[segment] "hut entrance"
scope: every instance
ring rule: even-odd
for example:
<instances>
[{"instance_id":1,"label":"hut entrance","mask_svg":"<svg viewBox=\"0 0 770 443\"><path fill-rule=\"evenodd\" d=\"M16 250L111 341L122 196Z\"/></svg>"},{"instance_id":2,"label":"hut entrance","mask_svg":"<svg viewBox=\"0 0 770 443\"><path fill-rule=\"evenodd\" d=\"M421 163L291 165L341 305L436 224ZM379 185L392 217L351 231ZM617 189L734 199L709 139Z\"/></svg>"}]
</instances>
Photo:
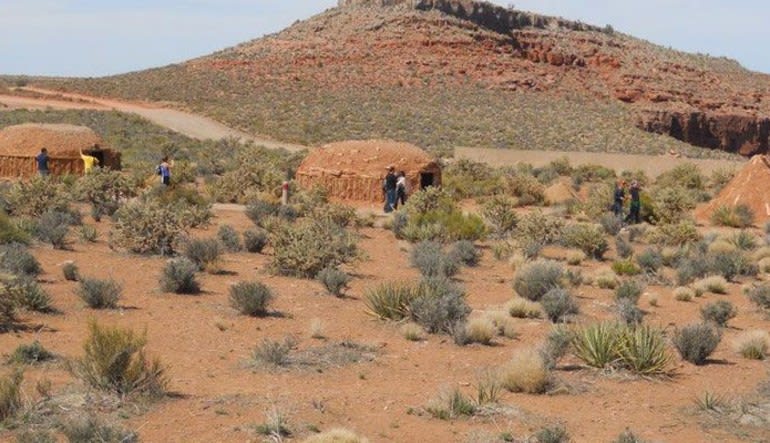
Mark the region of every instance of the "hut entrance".
<instances>
[{"instance_id":1,"label":"hut entrance","mask_svg":"<svg viewBox=\"0 0 770 443\"><path fill-rule=\"evenodd\" d=\"M434 184L434 174L432 173L420 173L420 188L422 189L433 186Z\"/></svg>"},{"instance_id":2,"label":"hut entrance","mask_svg":"<svg viewBox=\"0 0 770 443\"><path fill-rule=\"evenodd\" d=\"M100 149L90 149L84 152L86 153L84 154L95 157L98 161L98 165L104 165L104 152Z\"/></svg>"}]
</instances>

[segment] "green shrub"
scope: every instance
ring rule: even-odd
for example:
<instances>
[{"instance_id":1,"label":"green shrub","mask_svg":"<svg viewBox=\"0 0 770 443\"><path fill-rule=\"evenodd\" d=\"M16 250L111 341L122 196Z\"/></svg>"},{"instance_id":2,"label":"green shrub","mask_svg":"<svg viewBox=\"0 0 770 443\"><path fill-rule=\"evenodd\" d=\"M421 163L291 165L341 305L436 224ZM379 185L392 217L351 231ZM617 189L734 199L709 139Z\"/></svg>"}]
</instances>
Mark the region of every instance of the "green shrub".
<instances>
[{"instance_id":1,"label":"green shrub","mask_svg":"<svg viewBox=\"0 0 770 443\"><path fill-rule=\"evenodd\" d=\"M261 253L264 248L268 242L268 236L266 232L262 230L248 230L243 233L243 239L244 247L248 252L253 253Z\"/></svg>"},{"instance_id":2,"label":"green shrub","mask_svg":"<svg viewBox=\"0 0 770 443\"><path fill-rule=\"evenodd\" d=\"M539 300L547 316L552 322L556 323L564 321L570 316L575 315L579 313L579 307L573 296L566 290L558 287L550 290Z\"/></svg>"},{"instance_id":3,"label":"green shrub","mask_svg":"<svg viewBox=\"0 0 770 443\"><path fill-rule=\"evenodd\" d=\"M456 208L455 200L449 192L443 188L437 187L429 187L418 190L411 195L405 207L407 213L410 218L415 215L424 214L431 212L453 212Z\"/></svg>"},{"instance_id":4,"label":"green shrub","mask_svg":"<svg viewBox=\"0 0 770 443\"><path fill-rule=\"evenodd\" d=\"M696 227L691 221L685 220L677 223L665 224L657 227L648 231L646 236L649 243L658 244L669 246L680 246L694 243L700 240L701 236Z\"/></svg>"},{"instance_id":5,"label":"green shrub","mask_svg":"<svg viewBox=\"0 0 770 443\"><path fill-rule=\"evenodd\" d=\"M167 381L165 370L158 359L149 361L146 356L144 350L146 343L146 334L137 335L130 329L103 327L92 321L89 325L89 335L84 345L84 356L76 361L73 365L73 372L91 387L124 395L128 395L136 393L157 396L163 395L166 391Z\"/></svg>"},{"instance_id":6,"label":"green shrub","mask_svg":"<svg viewBox=\"0 0 770 443\"><path fill-rule=\"evenodd\" d=\"M754 263L743 253L739 251L734 251L730 252L726 252L712 253L708 254L708 265L711 272L722 276L729 281L733 281L736 276L755 276L759 271L758 266Z\"/></svg>"},{"instance_id":7,"label":"green shrub","mask_svg":"<svg viewBox=\"0 0 770 443\"><path fill-rule=\"evenodd\" d=\"M70 194L63 183L53 178L41 177L35 177L27 181L19 181L13 184L6 197L11 214L18 216L33 217L38 217L47 211L52 210L66 210L71 200Z\"/></svg>"},{"instance_id":8,"label":"green shrub","mask_svg":"<svg viewBox=\"0 0 770 443\"><path fill-rule=\"evenodd\" d=\"M61 431L70 442L89 442L112 443L135 443L139 441L139 437L137 433L124 429L119 426L107 423L95 415L89 415L83 416L76 416L62 423L60 427Z\"/></svg>"},{"instance_id":9,"label":"green shrub","mask_svg":"<svg viewBox=\"0 0 770 443\"><path fill-rule=\"evenodd\" d=\"M200 286L196 278L196 273L198 269L197 265L185 257L178 258L169 260L164 267L160 279L160 286L162 291L180 294L196 294L200 292Z\"/></svg>"},{"instance_id":10,"label":"green shrub","mask_svg":"<svg viewBox=\"0 0 770 443\"><path fill-rule=\"evenodd\" d=\"M731 302L724 300L720 300L714 303L710 303L701 308L701 315L704 321L708 322L712 322L718 326L722 327L726 327L728 321L737 315L737 309Z\"/></svg>"},{"instance_id":11,"label":"green shrub","mask_svg":"<svg viewBox=\"0 0 770 443\"><path fill-rule=\"evenodd\" d=\"M561 237L564 226L563 221L559 218L545 215L542 211L538 209L521 216L520 220L514 233L514 237L520 245L530 242L535 241L543 245L552 244L558 242Z\"/></svg>"},{"instance_id":12,"label":"green shrub","mask_svg":"<svg viewBox=\"0 0 770 443\"><path fill-rule=\"evenodd\" d=\"M9 216L4 211L0 210L0 244L17 243L25 244L29 242L29 237L23 230L19 229L17 225L13 223Z\"/></svg>"},{"instance_id":13,"label":"green shrub","mask_svg":"<svg viewBox=\"0 0 770 443\"><path fill-rule=\"evenodd\" d=\"M230 305L244 315L255 316L264 316L268 314L268 307L274 298L271 290L265 285L259 282L240 282L230 287L229 294Z\"/></svg>"},{"instance_id":14,"label":"green shrub","mask_svg":"<svg viewBox=\"0 0 770 443\"><path fill-rule=\"evenodd\" d=\"M651 248L646 248L642 253L638 254L635 258L638 265L646 272L650 273L654 273L658 271L663 264L663 259L661 254L658 250Z\"/></svg>"},{"instance_id":15,"label":"green shrub","mask_svg":"<svg viewBox=\"0 0 770 443\"><path fill-rule=\"evenodd\" d=\"M491 232L495 238L504 238L514 231L518 223L518 216L515 211L516 203L512 198L502 195L496 195L491 197L483 203L481 210L481 214L490 227Z\"/></svg>"},{"instance_id":16,"label":"green shrub","mask_svg":"<svg viewBox=\"0 0 770 443\"><path fill-rule=\"evenodd\" d=\"M336 266L349 261L357 256L357 250L354 237L345 229L327 221L304 220L297 223L281 225L270 235L270 242L273 247L274 255L271 264L272 269L279 274L304 278L313 278L324 268L328 266Z\"/></svg>"},{"instance_id":17,"label":"green shrub","mask_svg":"<svg viewBox=\"0 0 770 443\"><path fill-rule=\"evenodd\" d=\"M228 225L223 225L219 227L217 233L217 237L218 241L222 244L227 251L232 252L238 252L242 249L240 236L236 230L232 226Z\"/></svg>"},{"instance_id":18,"label":"green shrub","mask_svg":"<svg viewBox=\"0 0 770 443\"><path fill-rule=\"evenodd\" d=\"M631 326L641 324L643 320L644 313L632 299L625 298L617 299L615 307L617 315L618 315L619 319L623 324Z\"/></svg>"},{"instance_id":19,"label":"green shrub","mask_svg":"<svg viewBox=\"0 0 770 443\"><path fill-rule=\"evenodd\" d=\"M467 266L473 267L478 264L481 257L481 253L471 241L466 240L462 240L455 243L449 253L449 256L454 257L454 260Z\"/></svg>"},{"instance_id":20,"label":"green shrub","mask_svg":"<svg viewBox=\"0 0 770 443\"><path fill-rule=\"evenodd\" d=\"M627 259L633 255L633 249L632 245L621 236L617 236L615 239L616 252L618 256L623 259Z\"/></svg>"},{"instance_id":21,"label":"green shrub","mask_svg":"<svg viewBox=\"0 0 770 443\"><path fill-rule=\"evenodd\" d=\"M588 256L601 261L604 254L609 248L603 229L598 225L581 223L577 224L569 225L563 230L561 238L563 244L568 247L574 247L582 250Z\"/></svg>"},{"instance_id":22,"label":"green shrub","mask_svg":"<svg viewBox=\"0 0 770 443\"><path fill-rule=\"evenodd\" d=\"M565 356L570 349L573 338L573 332L569 329L561 325L557 325L549 331L544 344L540 348L539 352L547 369L551 369L555 368L559 360Z\"/></svg>"},{"instance_id":23,"label":"green shrub","mask_svg":"<svg viewBox=\"0 0 770 443\"><path fill-rule=\"evenodd\" d=\"M703 365L708 357L712 354L721 340L721 333L715 328L707 324L693 324L685 327L679 330L674 334L673 341L675 347L683 359L691 363L698 365Z\"/></svg>"},{"instance_id":24,"label":"green shrub","mask_svg":"<svg viewBox=\"0 0 770 443\"><path fill-rule=\"evenodd\" d=\"M50 431L46 430L23 430L16 435L15 443L57 443L57 439Z\"/></svg>"},{"instance_id":25,"label":"green shrub","mask_svg":"<svg viewBox=\"0 0 770 443\"><path fill-rule=\"evenodd\" d=\"M345 272L333 267L326 267L317 274L316 279L321 282L329 293L339 297L343 295L344 290L348 287L351 277Z\"/></svg>"},{"instance_id":26,"label":"green shrub","mask_svg":"<svg viewBox=\"0 0 770 443\"><path fill-rule=\"evenodd\" d=\"M671 224L680 222L695 206L697 202L693 193L688 191L680 186L658 188L653 197L653 209L656 222L660 224Z\"/></svg>"},{"instance_id":27,"label":"green shrub","mask_svg":"<svg viewBox=\"0 0 770 443\"><path fill-rule=\"evenodd\" d=\"M112 279L104 280L88 278L82 278L79 283L77 294L90 308L97 309L112 309L117 307L117 303L121 296L122 289L121 285Z\"/></svg>"},{"instance_id":28,"label":"green shrub","mask_svg":"<svg viewBox=\"0 0 770 443\"><path fill-rule=\"evenodd\" d=\"M448 192L460 198L465 198L480 197L493 194L500 191L502 183L499 171L484 163L463 159L458 159L448 164L442 172L442 187L448 190Z\"/></svg>"},{"instance_id":29,"label":"green shrub","mask_svg":"<svg viewBox=\"0 0 770 443\"><path fill-rule=\"evenodd\" d=\"M505 177L506 181L505 185L508 193L516 197L522 206L539 205L545 204L545 186L537 180L534 176L527 173L516 173Z\"/></svg>"},{"instance_id":30,"label":"green shrub","mask_svg":"<svg viewBox=\"0 0 770 443\"><path fill-rule=\"evenodd\" d=\"M630 429L627 429L621 433L612 443L644 443L644 440L636 436Z\"/></svg>"},{"instance_id":31,"label":"green shrub","mask_svg":"<svg viewBox=\"0 0 770 443\"><path fill-rule=\"evenodd\" d=\"M0 332L5 332L14 328L17 321L17 301L12 295L7 287L0 286Z\"/></svg>"},{"instance_id":32,"label":"green shrub","mask_svg":"<svg viewBox=\"0 0 770 443\"><path fill-rule=\"evenodd\" d=\"M640 281L634 280L625 280L616 288L615 292L615 296L616 300L630 300L633 304L637 304L644 290L644 285Z\"/></svg>"},{"instance_id":33,"label":"green shrub","mask_svg":"<svg viewBox=\"0 0 770 443\"><path fill-rule=\"evenodd\" d=\"M757 245L757 238L751 233L745 230L742 230L732 235L729 239L728 239L730 243L734 245L739 249L744 251L748 251L756 249Z\"/></svg>"},{"instance_id":34,"label":"green shrub","mask_svg":"<svg viewBox=\"0 0 770 443\"><path fill-rule=\"evenodd\" d=\"M640 274L642 272L641 268L629 259L614 261L611 266L613 271L618 275L624 276L632 276Z\"/></svg>"},{"instance_id":35,"label":"green shrub","mask_svg":"<svg viewBox=\"0 0 770 443\"><path fill-rule=\"evenodd\" d=\"M710 272L710 264L706 257L702 255L696 255L691 257L687 257L680 259L677 265L677 283L680 285L686 285L694 281L695 279L703 277Z\"/></svg>"},{"instance_id":36,"label":"green shrub","mask_svg":"<svg viewBox=\"0 0 770 443\"><path fill-rule=\"evenodd\" d=\"M65 280L70 281L77 281L79 278L79 270L77 266L74 262L67 262L62 265L62 270Z\"/></svg>"},{"instance_id":37,"label":"green shrub","mask_svg":"<svg viewBox=\"0 0 770 443\"><path fill-rule=\"evenodd\" d=\"M449 242L463 240L476 241L484 238L486 230L483 220L475 214L464 214L459 210L455 209L451 211L431 211L408 216L407 225L403 228L401 233L405 239L411 242L426 241L434 241Z\"/></svg>"},{"instance_id":38,"label":"green shrub","mask_svg":"<svg viewBox=\"0 0 770 443\"><path fill-rule=\"evenodd\" d=\"M753 225L755 218L753 211L748 206L744 205L730 206L723 205L718 207L712 212L710 220L712 224L719 226L725 226L744 229Z\"/></svg>"},{"instance_id":39,"label":"green shrub","mask_svg":"<svg viewBox=\"0 0 770 443\"><path fill-rule=\"evenodd\" d=\"M56 356L46 349L36 340L30 344L23 344L18 346L11 355L9 359L10 362L18 364L28 364L28 365L41 363L47 361L53 360Z\"/></svg>"},{"instance_id":40,"label":"green shrub","mask_svg":"<svg viewBox=\"0 0 770 443\"><path fill-rule=\"evenodd\" d=\"M763 284L750 288L747 292L749 299L761 309L766 310L770 310L770 285Z\"/></svg>"},{"instance_id":41,"label":"green shrub","mask_svg":"<svg viewBox=\"0 0 770 443\"><path fill-rule=\"evenodd\" d=\"M444 253L440 244L432 241L423 241L413 246L410 256L411 265L419 270L422 275L426 277L450 277L458 272L460 264L458 256L450 255Z\"/></svg>"},{"instance_id":42,"label":"green shrub","mask_svg":"<svg viewBox=\"0 0 770 443\"><path fill-rule=\"evenodd\" d=\"M369 314L376 316L381 319L399 321L409 316L409 308L412 302L419 294L413 286L402 283L394 283L383 283L375 287L367 289L364 294L365 303Z\"/></svg>"},{"instance_id":43,"label":"green shrub","mask_svg":"<svg viewBox=\"0 0 770 443\"><path fill-rule=\"evenodd\" d=\"M471 310L466 301L466 295L462 288L446 279L440 278L424 279L417 288L417 296L411 300L409 307L409 314L414 321L422 326L430 333L452 333L456 326L464 322Z\"/></svg>"},{"instance_id":44,"label":"green shrub","mask_svg":"<svg viewBox=\"0 0 770 443\"><path fill-rule=\"evenodd\" d=\"M572 440L564 425L559 424L544 427L535 433L533 437L534 441L538 443L568 443Z\"/></svg>"},{"instance_id":45,"label":"green shrub","mask_svg":"<svg viewBox=\"0 0 770 443\"><path fill-rule=\"evenodd\" d=\"M187 212L178 210L170 206L166 206L155 200L145 202L135 201L127 203L116 212L114 217L115 221L110 232L109 242L111 247L117 249L124 249L130 252L140 254L150 254L173 255L180 240L191 225Z\"/></svg>"},{"instance_id":46,"label":"green shrub","mask_svg":"<svg viewBox=\"0 0 770 443\"><path fill-rule=\"evenodd\" d=\"M254 200L247 205L245 212L248 218L258 226L264 227L266 219L274 216L278 216L281 205L277 203L270 202L263 200ZM297 217L288 217L292 221ZM287 211L283 214L289 214Z\"/></svg>"},{"instance_id":47,"label":"green shrub","mask_svg":"<svg viewBox=\"0 0 770 443\"><path fill-rule=\"evenodd\" d=\"M29 277L21 277L13 280L10 285L11 291L16 298L18 306L27 310L45 313L49 313L54 311L51 298L47 292L41 288L37 281Z\"/></svg>"},{"instance_id":48,"label":"green shrub","mask_svg":"<svg viewBox=\"0 0 770 443\"><path fill-rule=\"evenodd\" d=\"M562 287L562 279L564 275L564 271L562 265L557 262L543 259L533 262L524 264L517 271L513 281L513 287L517 294L532 301L538 301L549 291L554 288Z\"/></svg>"},{"instance_id":49,"label":"green shrub","mask_svg":"<svg viewBox=\"0 0 770 443\"><path fill-rule=\"evenodd\" d=\"M20 370L15 370L13 373L0 378L0 423L14 416L22 408L21 388L21 384L23 380L23 372Z\"/></svg>"},{"instance_id":50,"label":"green shrub","mask_svg":"<svg viewBox=\"0 0 770 443\"><path fill-rule=\"evenodd\" d=\"M288 336L281 340L273 340L265 338L257 345L252 353L252 358L255 364L261 366L283 367L289 365L290 361L290 353L296 346L296 342L292 337Z\"/></svg>"},{"instance_id":51,"label":"green shrub","mask_svg":"<svg viewBox=\"0 0 770 443\"><path fill-rule=\"evenodd\" d=\"M677 186L692 190L704 190L707 178L701 173L699 167L692 163L685 163L675 167L670 170L663 173L657 177L655 184L659 187L673 187Z\"/></svg>"},{"instance_id":52,"label":"green shrub","mask_svg":"<svg viewBox=\"0 0 770 443\"><path fill-rule=\"evenodd\" d=\"M11 243L0 246L0 269L15 275L37 276L42 270L38 261L29 251L25 245L18 243Z\"/></svg>"},{"instance_id":53,"label":"green shrub","mask_svg":"<svg viewBox=\"0 0 770 443\"><path fill-rule=\"evenodd\" d=\"M448 420L463 416L472 416L476 411L476 407L471 400L466 397L457 389L442 392L439 397L431 401L426 407L426 411L434 417L443 420Z\"/></svg>"},{"instance_id":54,"label":"green shrub","mask_svg":"<svg viewBox=\"0 0 770 443\"><path fill-rule=\"evenodd\" d=\"M98 237L98 232L95 227L88 225L81 225L78 231L79 238L83 242L93 243L97 241Z\"/></svg>"},{"instance_id":55,"label":"green shrub","mask_svg":"<svg viewBox=\"0 0 770 443\"><path fill-rule=\"evenodd\" d=\"M204 270L210 273L215 273L219 271L219 261L223 251L220 242L214 238L208 238L206 239L191 239L185 243L183 253L186 258L197 266L199 270Z\"/></svg>"},{"instance_id":56,"label":"green shrub","mask_svg":"<svg viewBox=\"0 0 770 443\"><path fill-rule=\"evenodd\" d=\"M605 213L600 217L598 221L605 233L611 236L616 236L621 230L623 226L623 220L619 217L614 214L610 213Z\"/></svg>"}]
</instances>

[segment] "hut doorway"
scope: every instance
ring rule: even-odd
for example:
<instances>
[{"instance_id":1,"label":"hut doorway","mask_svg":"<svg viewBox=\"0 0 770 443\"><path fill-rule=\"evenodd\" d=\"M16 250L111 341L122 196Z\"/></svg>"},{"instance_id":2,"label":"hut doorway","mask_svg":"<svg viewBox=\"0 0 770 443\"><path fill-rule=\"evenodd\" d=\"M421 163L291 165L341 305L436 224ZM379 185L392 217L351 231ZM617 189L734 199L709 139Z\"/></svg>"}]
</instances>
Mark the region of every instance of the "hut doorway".
<instances>
[{"instance_id":1,"label":"hut doorway","mask_svg":"<svg viewBox=\"0 0 770 443\"><path fill-rule=\"evenodd\" d=\"M104 153L100 148L95 148L85 151L85 154L91 156L95 157L98 161L98 165L100 165L100 166L105 164Z\"/></svg>"},{"instance_id":2,"label":"hut doorway","mask_svg":"<svg viewBox=\"0 0 770 443\"><path fill-rule=\"evenodd\" d=\"M432 173L420 173L420 188L422 189L433 186L434 184L434 174Z\"/></svg>"}]
</instances>

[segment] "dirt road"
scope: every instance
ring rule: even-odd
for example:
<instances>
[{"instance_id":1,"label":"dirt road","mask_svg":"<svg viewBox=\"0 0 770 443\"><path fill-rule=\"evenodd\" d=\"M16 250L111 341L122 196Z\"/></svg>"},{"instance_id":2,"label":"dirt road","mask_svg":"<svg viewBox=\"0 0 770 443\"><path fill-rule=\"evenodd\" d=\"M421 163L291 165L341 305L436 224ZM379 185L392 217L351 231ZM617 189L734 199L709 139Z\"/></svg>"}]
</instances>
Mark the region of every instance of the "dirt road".
<instances>
[{"instance_id":1,"label":"dirt road","mask_svg":"<svg viewBox=\"0 0 770 443\"><path fill-rule=\"evenodd\" d=\"M212 119L188 112L163 107L150 103L132 103L115 100L98 98L76 94L69 94L37 88L22 88L26 91L35 93L38 97L31 97L8 95L0 95L0 109L4 106L9 109L25 108L30 109L80 109L113 110L139 115L159 125L196 139L217 139L234 137L273 149L280 148L295 151L307 148L300 145L276 141L263 136L256 136L226 126ZM740 168L744 161L710 160L679 158L670 155L656 156L577 152L506 150L462 147L457 147L456 157L487 163L494 166L511 166L520 163L528 163L538 167L562 157L567 157L573 165L588 164L596 164L620 171L642 169L649 177L654 177L681 164L690 162L698 165L706 175L719 168Z\"/></svg>"}]
</instances>

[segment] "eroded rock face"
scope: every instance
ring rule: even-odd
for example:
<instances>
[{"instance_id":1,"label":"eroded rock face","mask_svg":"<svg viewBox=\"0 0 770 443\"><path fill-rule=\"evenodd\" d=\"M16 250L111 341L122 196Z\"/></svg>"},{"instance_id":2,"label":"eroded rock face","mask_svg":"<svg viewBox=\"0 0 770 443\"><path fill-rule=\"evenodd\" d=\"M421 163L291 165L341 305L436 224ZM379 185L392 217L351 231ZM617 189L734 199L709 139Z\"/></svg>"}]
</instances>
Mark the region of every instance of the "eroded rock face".
<instances>
[{"instance_id":1,"label":"eroded rock face","mask_svg":"<svg viewBox=\"0 0 770 443\"><path fill-rule=\"evenodd\" d=\"M747 115L710 113L698 111L689 112L661 111L640 111L638 126L647 131L667 135L694 145L715 149L720 149L748 156L767 153L770 140L770 119Z\"/></svg>"}]
</instances>

